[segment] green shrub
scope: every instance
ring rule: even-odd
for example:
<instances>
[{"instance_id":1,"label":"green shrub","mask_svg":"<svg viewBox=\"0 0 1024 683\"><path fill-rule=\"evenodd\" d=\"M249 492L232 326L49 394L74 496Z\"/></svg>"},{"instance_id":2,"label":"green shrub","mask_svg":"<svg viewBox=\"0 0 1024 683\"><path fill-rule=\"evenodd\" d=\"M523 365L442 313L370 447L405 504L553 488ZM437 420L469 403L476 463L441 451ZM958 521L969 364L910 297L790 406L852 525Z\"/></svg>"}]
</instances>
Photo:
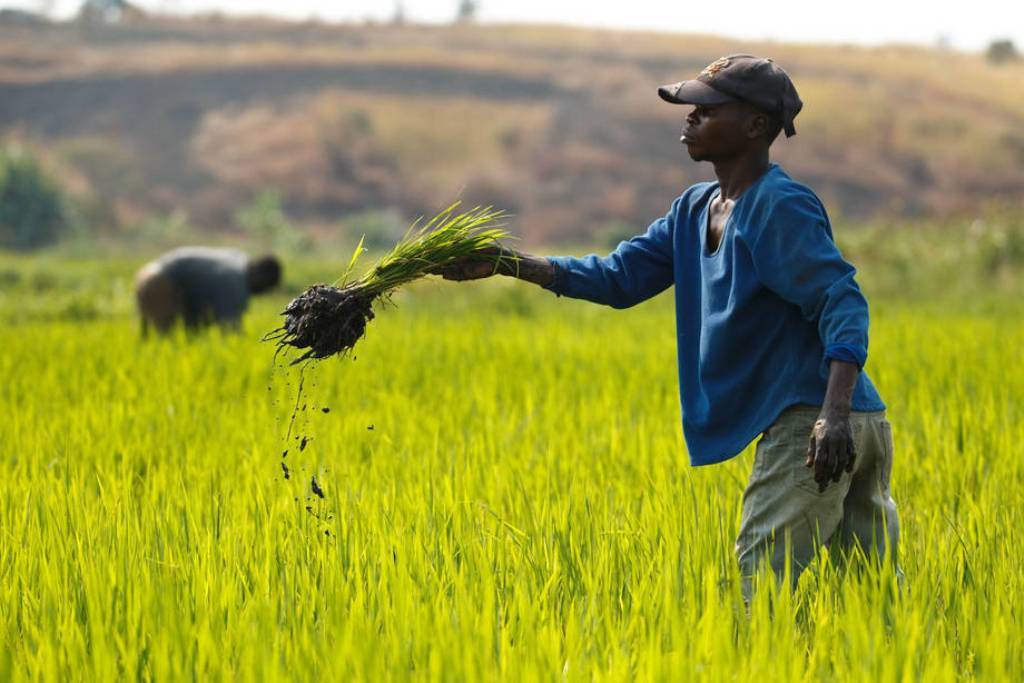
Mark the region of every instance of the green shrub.
<instances>
[{"instance_id":1,"label":"green shrub","mask_svg":"<svg viewBox=\"0 0 1024 683\"><path fill-rule=\"evenodd\" d=\"M33 249L54 243L68 230L70 221L64 199L55 182L48 178L35 159L16 150L0 150L0 247L16 249Z\"/></svg>"},{"instance_id":2,"label":"green shrub","mask_svg":"<svg viewBox=\"0 0 1024 683\"><path fill-rule=\"evenodd\" d=\"M59 189L54 181L48 177L35 159L16 150L0 150L0 247L11 249L34 249L52 244L68 229L70 223L68 210Z\"/></svg>"}]
</instances>

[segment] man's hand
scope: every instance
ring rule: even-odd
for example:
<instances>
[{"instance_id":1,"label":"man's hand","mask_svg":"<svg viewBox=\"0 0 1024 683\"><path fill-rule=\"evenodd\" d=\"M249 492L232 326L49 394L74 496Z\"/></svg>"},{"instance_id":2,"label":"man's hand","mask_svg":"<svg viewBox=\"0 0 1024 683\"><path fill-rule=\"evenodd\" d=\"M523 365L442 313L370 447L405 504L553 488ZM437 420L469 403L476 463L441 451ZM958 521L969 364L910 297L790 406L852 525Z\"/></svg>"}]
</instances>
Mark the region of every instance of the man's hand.
<instances>
[{"instance_id":1,"label":"man's hand","mask_svg":"<svg viewBox=\"0 0 1024 683\"><path fill-rule=\"evenodd\" d=\"M824 492L830 481L838 483L844 471L848 473L853 471L856 455L849 415L845 417L837 416L833 417L823 416L817 420L811 432L805 465L814 468L814 478L819 487L819 492Z\"/></svg>"},{"instance_id":2,"label":"man's hand","mask_svg":"<svg viewBox=\"0 0 1024 683\"><path fill-rule=\"evenodd\" d=\"M860 370L856 364L833 359L830 363L829 379L821 413L812 430L805 463L807 467L814 467L814 478L822 493L827 487L829 482L839 482L843 472L853 472L856 454L850 422L850 416L852 396Z\"/></svg>"},{"instance_id":3,"label":"man's hand","mask_svg":"<svg viewBox=\"0 0 1024 683\"><path fill-rule=\"evenodd\" d=\"M494 246L479 250L452 263L432 269L431 273L441 275L445 280L463 281L485 278L497 274L511 276L543 286L550 284L554 280L555 274L554 265L547 258L534 256L500 246ZM495 260L500 255L500 261Z\"/></svg>"},{"instance_id":4,"label":"man's hand","mask_svg":"<svg viewBox=\"0 0 1024 683\"><path fill-rule=\"evenodd\" d=\"M500 247L487 247L477 251L470 255L463 257L452 263L432 269L431 273L441 275L445 280L460 281L475 280L489 277L496 274L514 274L518 258L512 250ZM502 261L497 264L495 258L500 255Z\"/></svg>"}]
</instances>

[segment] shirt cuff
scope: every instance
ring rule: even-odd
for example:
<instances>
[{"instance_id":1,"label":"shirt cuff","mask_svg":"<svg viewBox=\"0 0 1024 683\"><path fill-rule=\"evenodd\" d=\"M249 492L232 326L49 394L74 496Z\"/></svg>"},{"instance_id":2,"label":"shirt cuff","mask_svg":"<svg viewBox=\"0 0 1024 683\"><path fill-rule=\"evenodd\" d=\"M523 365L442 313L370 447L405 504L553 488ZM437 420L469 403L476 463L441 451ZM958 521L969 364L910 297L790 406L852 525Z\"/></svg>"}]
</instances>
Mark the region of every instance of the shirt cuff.
<instances>
[{"instance_id":1,"label":"shirt cuff","mask_svg":"<svg viewBox=\"0 0 1024 683\"><path fill-rule=\"evenodd\" d=\"M825 358L827 361L836 360L857 364L858 369L862 369L866 362L867 356L867 352L866 348L857 345L840 343L831 343L826 346L825 351Z\"/></svg>"},{"instance_id":2,"label":"shirt cuff","mask_svg":"<svg viewBox=\"0 0 1024 683\"><path fill-rule=\"evenodd\" d=\"M551 282L546 285L542 285L543 289L553 292L558 296L562 296L564 291L566 266L565 263L568 259L567 257L550 256L545 258L553 265L553 278Z\"/></svg>"}]
</instances>

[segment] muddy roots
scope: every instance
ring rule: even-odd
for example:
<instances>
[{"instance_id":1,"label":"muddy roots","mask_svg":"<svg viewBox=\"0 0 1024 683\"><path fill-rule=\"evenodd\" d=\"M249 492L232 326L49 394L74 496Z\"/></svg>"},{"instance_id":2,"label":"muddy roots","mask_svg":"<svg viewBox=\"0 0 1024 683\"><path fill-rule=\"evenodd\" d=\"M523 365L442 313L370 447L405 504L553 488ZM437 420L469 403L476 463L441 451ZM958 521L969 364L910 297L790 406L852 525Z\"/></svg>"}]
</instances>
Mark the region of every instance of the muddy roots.
<instances>
[{"instance_id":1,"label":"muddy roots","mask_svg":"<svg viewBox=\"0 0 1024 683\"><path fill-rule=\"evenodd\" d=\"M364 334L367 323L375 317L372 311L373 297L354 288L341 289L323 284L310 286L303 294L291 301L283 312L285 319L283 326L268 334L264 339L276 341L279 353L288 345L305 351L291 362L293 365L309 359L319 359L348 352Z\"/></svg>"}]
</instances>

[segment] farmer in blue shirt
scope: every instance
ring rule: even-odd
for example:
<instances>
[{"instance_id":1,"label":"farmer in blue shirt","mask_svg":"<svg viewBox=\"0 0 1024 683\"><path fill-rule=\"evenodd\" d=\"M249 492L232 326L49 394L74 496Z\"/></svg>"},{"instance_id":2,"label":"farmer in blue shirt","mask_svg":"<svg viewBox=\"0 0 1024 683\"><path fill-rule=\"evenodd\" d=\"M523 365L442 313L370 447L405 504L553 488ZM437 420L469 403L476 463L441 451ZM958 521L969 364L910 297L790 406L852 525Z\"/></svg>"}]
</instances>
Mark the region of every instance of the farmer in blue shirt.
<instances>
[{"instance_id":1,"label":"farmer in blue shirt","mask_svg":"<svg viewBox=\"0 0 1024 683\"><path fill-rule=\"evenodd\" d=\"M622 243L608 256L542 258L516 252L498 272L536 283L559 295L626 309L674 286L678 342L678 365L683 429L692 465L705 465L733 458L759 435L751 478L744 494L741 526L736 546L746 597L751 595L751 579L764 558L781 580L789 555L794 583L822 543L846 550L857 544L866 554L895 558L899 522L889 485L893 454L892 436L882 400L863 368L868 348L868 305L854 278L855 270L837 250L825 209L816 195L769 160L769 148L780 132L795 135L793 120L803 106L788 75L771 60L743 54L716 59L694 79L659 88L659 95L670 103L692 105L681 140L694 160L712 162L718 181L692 185L642 234ZM494 274L493 263L470 257L441 272L447 280L470 280Z\"/></svg>"}]
</instances>

